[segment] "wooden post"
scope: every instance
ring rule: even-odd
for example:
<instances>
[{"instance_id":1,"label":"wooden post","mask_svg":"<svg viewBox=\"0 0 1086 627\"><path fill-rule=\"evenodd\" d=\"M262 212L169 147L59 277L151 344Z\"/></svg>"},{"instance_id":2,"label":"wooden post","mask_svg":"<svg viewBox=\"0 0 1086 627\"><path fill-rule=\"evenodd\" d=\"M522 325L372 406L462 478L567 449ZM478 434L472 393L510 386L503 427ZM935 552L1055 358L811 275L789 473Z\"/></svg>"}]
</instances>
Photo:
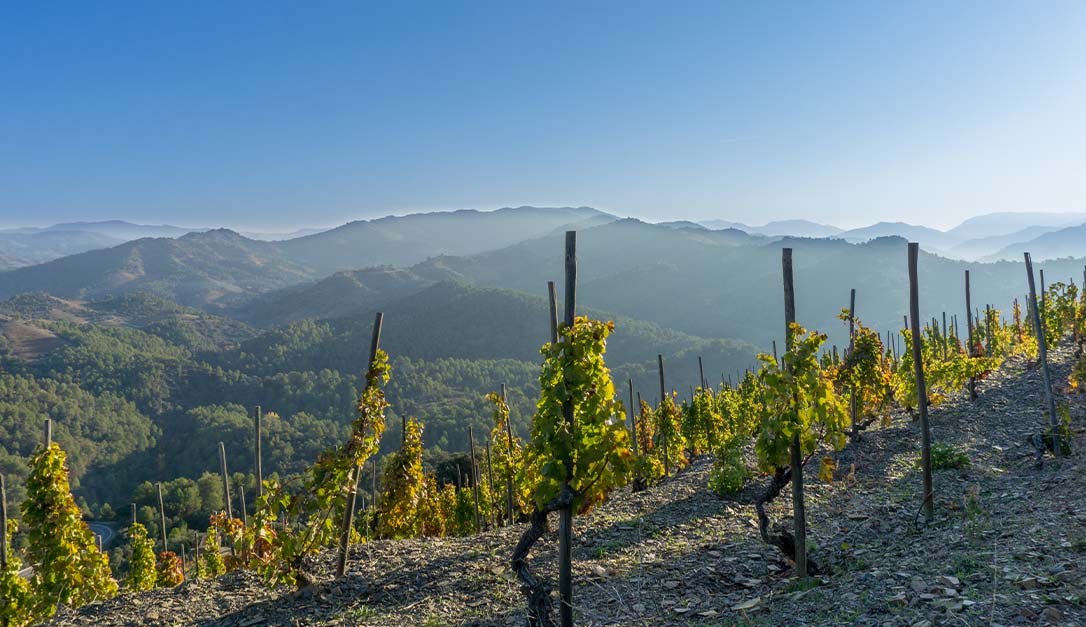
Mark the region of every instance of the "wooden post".
<instances>
[{"instance_id":1,"label":"wooden post","mask_svg":"<svg viewBox=\"0 0 1086 627\"><path fill-rule=\"evenodd\" d=\"M777 344L775 340L772 340L772 346L774 361L776 363L779 365L779 360L778 353Z\"/></svg>"},{"instance_id":2,"label":"wooden post","mask_svg":"<svg viewBox=\"0 0 1086 627\"><path fill-rule=\"evenodd\" d=\"M969 358L976 357L975 350L973 317L971 303L970 273L967 269L965 272L965 290L966 302L968 347L967 354ZM976 389L976 382L975 377L971 377L968 384L970 400L976 400L977 396Z\"/></svg>"},{"instance_id":3,"label":"wooden post","mask_svg":"<svg viewBox=\"0 0 1086 627\"><path fill-rule=\"evenodd\" d=\"M1046 285L1044 271L1043 269L1039 269L1040 288L1040 292L1039 296L1040 300L1040 313L1043 320L1043 317L1046 312L1047 303L1046 296Z\"/></svg>"},{"instance_id":4,"label":"wooden post","mask_svg":"<svg viewBox=\"0 0 1086 627\"><path fill-rule=\"evenodd\" d=\"M478 483L479 475L476 459L472 427L469 425L468 429L469 447L471 467L471 479L474 501L475 527L476 533L482 530L480 514L480 507Z\"/></svg>"},{"instance_id":5,"label":"wooden post","mask_svg":"<svg viewBox=\"0 0 1086 627\"><path fill-rule=\"evenodd\" d=\"M922 359L921 337L915 330L912 336L912 350L918 398L917 403L921 426L921 460L923 479L923 508L926 520L930 522L933 517L933 495L931 461L931 440L928 419L928 404ZM918 255L919 244L911 241L908 245L908 266L910 285L910 312L914 329L918 328L919 320Z\"/></svg>"},{"instance_id":6,"label":"wooden post","mask_svg":"<svg viewBox=\"0 0 1086 627\"><path fill-rule=\"evenodd\" d=\"M194 580L199 580L200 574L200 534L197 530L195 533L194 552L194 559L195 563L194 574Z\"/></svg>"},{"instance_id":7,"label":"wooden post","mask_svg":"<svg viewBox=\"0 0 1086 627\"><path fill-rule=\"evenodd\" d=\"M49 449L52 444L52 421L50 418L46 418L44 422L44 439L45 449Z\"/></svg>"},{"instance_id":8,"label":"wooden post","mask_svg":"<svg viewBox=\"0 0 1086 627\"><path fill-rule=\"evenodd\" d=\"M508 524L514 524L514 506L513 483L513 455L511 425L511 413L506 419L507 450L508 466L506 470L507 506ZM506 390L506 383L501 383L501 400L508 406Z\"/></svg>"},{"instance_id":9,"label":"wooden post","mask_svg":"<svg viewBox=\"0 0 1086 627\"><path fill-rule=\"evenodd\" d=\"M232 506L225 448L224 443L219 441L219 452L220 470L223 487L223 499L228 520L233 519ZM236 556L236 549L231 542L231 554Z\"/></svg>"},{"instance_id":10,"label":"wooden post","mask_svg":"<svg viewBox=\"0 0 1086 627\"><path fill-rule=\"evenodd\" d=\"M943 355L944 360L947 359L949 350L948 339L947 319L945 310L942 313L942 333Z\"/></svg>"},{"instance_id":11,"label":"wooden post","mask_svg":"<svg viewBox=\"0 0 1086 627\"><path fill-rule=\"evenodd\" d=\"M219 451L220 471L223 488L223 500L228 520L233 518L232 504L232 500L230 492L229 477L227 467L226 453L224 443L219 441Z\"/></svg>"},{"instance_id":12,"label":"wooden post","mask_svg":"<svg viewBox=\"0 0 1086 627\"><path fill-rule=\"evenodd\" d=\"M850 292L849 319L849 342L848 355L853 354L855 343L855 311L856 289L851 287ZM854 438L858 438L860 433L857 423L857 402L854 387L849 385L850 414L850 418L852 433Z\"/></svg>"},{"instance_id":13,"label":"wooden post","mask_svg":"<svg viewBox=\"0 0 1086 627\"><path fill-rule=\"evenodd\" d=\"M559 544L559 574L560 620L562 627L573 627L571 554L572 546L572 505L567 505L560 511ZM577 268L576 245L576 231L567 231L565 242L565 323L568 328L572 329L575 319ZM563 414L571 433L575 430L574 411L571 398L563 402ZM567 490L573 474L572 459L565 459L566 483ZM552 331L557 338L557 327ZM552 307L552 313L556 315L556 309Z\"/></svg>"},{"instance_id":14,"label":"wooden post","mask_svg":"<svg viewBox=\"0 0 1086 627\"><path fill-rule=\"evenodd\" d=\"M662 439L665 477L669 476L670 472L668 449L668 439L667 426L663 424L659 425L660 434ZM664 400L667 396L665 385L664 365L663 364L662 354L658 354L658 363L660 390L660 403L659 407L663 408Z\"/></svg>"},{"instance_id":15,"label":"wooden post","mask_svg":"<svg viewBox=\"0 0 1086 627\"><path fill-rule=\"evenodd\" d=\"M186 573L187 571L187 558L185 545L181 544L180 548L181 552L181 564L182 580L184 581L187 577ZM101 548L99 545L99 551Z\"/></svg>"},{"instance_id":16,"label":"wooden post","mask_svg":"<svg viewBox=\"0 0 1086 627\"><path fill-rule=\"evenodd\" d=\"M130 503L131 525L135 525L137 522L137 511L135 503Z\"/></svg>"},{"instance_id":17,"label":"wooden post","mask_svg":"<svg viewBox=\"0 0 1086 627\"><path fill-rule=\"evenodd\" d=\"M369 521L372 528L376 528L378 513L378 496L377 492L378 484L378 476L376 458L371 459L371 506L373 510L372 519Z\"/></svg>"},{"instance_id":18,"label":"wooden post","mask_svg":"<svg viewBox=\"0 0 1086 627\"><path fill-rule=\"evenodd\" d=\"M908 317L903 315L904 327L905 330L909 330L909 326Z\"/></svg>"},{"instance_id":19,"label":"wooden post","mask_svg":"<svg viewBox=\"0 0 1086 627\"><path fill-rule=\"evenodd\" d=\"M855 325L854 321L855 315L855 309L856 291L854 287L850 291L849 322L849 354L851 354L854 349L854 345Z\"/></svg>"},{"instance_id":20,"label":"wooden post","mask_svg":"<svg viewBox=\"0 0 1086 627\"><path fill-rule=\"evenodd\" d=\"M254 458L258 497L263 495L262 453L262 409L260 405L256 405L253 409L254 419Z\"/></svg>"},{"instance_id":21,"label":"wooden post","mask_svg":"<svg viewBox=\"0 0 1086 627\"><path fill-rule=\"evenodd\" d=\"M4 475L0 474L0 573L6 573L9 559L8 552L7 534L8 520L6 490ZM9 618L4 616L0 625L7 627L9 626Z\"/></svg>"},{"instance_id":22,"label":"wooden post","mask_svg":"<svg viewBox=\"0 0 1086 627\"><path fill-rule=\"evenodd\" d=\"M700 380L701 389L705 389L707 387L706 382L703 365L703 361L701 356L698 356L698 360Z\"/></svg>"},{"instance_id":23,"label":"wooden post","mask_svg":"<svg viewBox=\"0 0 1086 627\"><path fill-rule=\"evenodd\" d=\"M630 406L630 413L632 432L632 450L635 457L639 456L638 447L638 438L637 411L634 405L634 391L632 383L632 378L628 379Z\"/></svg>"},{"instance_id":24,"label":"wooden post","mask_svg":"<svg viewBox=\"0 0 1086 627\"><path fill-rule=\"evenodd\" d=\"M489 509L494 517L498 517L495 506L494 499L495 491L494 478L491 457L490 441L488 439L485 443L486 463L488 479L489 501ZM494 519L488 517L487 522L488 526L494 525Z\"/></svg>"},{"instance_id":25,"label":"wooden post","mask_svg":"<svg viewBox=\"0 0 1086 627\"><path fill-rule=\"evenodd\" d=\"M239 498L240 502L241 514L243 525L247 526L247 507L245 493L245 487L244 482L239 491Z\"/></svg>"},{"instance_id":26,"label":"wooden post","mask_svg":"<svg viewBox=\"0 0 1086 627\"><path fill-rule=\"evenodd\" d=\"M549 310L550 318L550 340L552 344L558 343L558 329L557 306L555 281L548 281Z\"/></svg>"},{"instance_id":27,"label":"wooden post","mask_svg":"<svg viewBox=\"0 0 1086 627\"><path fill-rule=\"evenodd\" d=\"M1058 459L1060 455L1060 437L1058 421L1054 399L1052 392L1052 386L1047 357L1047 350L1045 332L1037 305L1032 262L1030 253L1026 252L1024 256L1029 285L1029 296L1032 307L1032 312L1035 328L1035 334L1038 345L1039 357L1041 362L1046 398L1050 420L1050 427L1052 431L1053 454Z\"/></svg>"},{"instance_id":28,"label":"wooden post","mask_svg":"<svg viewBox=\"0 0 1086 627\"><path fill-rule=\"evenodd\" d=\"M6 487L4 475L0 474L0 571L6 571L8 563L7 524L8 518L6 496Z\"/></svg>"},{"instance_id":29,"label":"wooden post","mask_svg":"<svg viewBox=\"0 0 1086 627\"><path fill-rule=\"evenodd\" d=\"M347 564L350 535L354 522L354 515L357 499L357 488L359 468L354 464L349 473L345 487L347 495L340 532L337 560L336 578L341 578L345 573ZM383 313L379 312L375 315L371 338L371 343L366 366L366 389L369 385L369 372L372 368L378 352L381 331L383 323Z\"/></svg>"},{"instance_id":30,"label":"wooden post","mask_svg":"<svg viewBox=\"0 0 1086 627\"><path fill-rule=\"evenodd\" d=\"M164 502L163 500L162 485L159 481L156 485L160 517L160 528L163 551L168 551L167 544L166 521L164 511Z\"/></svg>"},{"instance_id":31,"label":"wooden post","mask_svg":"<svg viewBox=\"0 0 1086 627\"><path fill-rule=\"evenodd\" d=\"M794 521L796 577L802 580L807 578L806 533L803 472L800 438L798 430L794 435L790 453L790 465L793 488L793 515ZM782 267L784 290L784 304L786 328L785 354L791 350L793 339L793 325L796 320L794 293L792 248L782 248Z\"/></svg>"},{"instance_id":32,"label":"wooden post","mask_svg":"<svg viewBox=\"0 0 1086 627\"><path fill-rule=\"evenodd\" d=\"M985 323L986 339L987 343L986 348L986 353L990 358L992 355L992 343L993 339L991 323L991 306L986 303L985 314Z\"/></svg>"}]
</instances>

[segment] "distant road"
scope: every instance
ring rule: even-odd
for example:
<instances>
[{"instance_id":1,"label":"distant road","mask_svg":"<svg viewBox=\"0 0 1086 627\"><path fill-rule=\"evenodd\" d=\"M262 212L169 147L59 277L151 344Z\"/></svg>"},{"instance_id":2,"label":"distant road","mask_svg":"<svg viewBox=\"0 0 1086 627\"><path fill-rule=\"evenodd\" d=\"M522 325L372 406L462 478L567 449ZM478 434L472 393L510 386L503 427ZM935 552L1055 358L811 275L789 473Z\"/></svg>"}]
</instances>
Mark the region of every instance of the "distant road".
<instances>
[{"instance_id":1,"label":"distant road","mask_svg":"<svg viewBox=\"0 0 1086 627\"><path fill-rule=\"evenodd\" d=\"M93 533L101 538L101 543L104 548L108 546L115 534L115 533L112 527L106 524L97 522L87 522L88 526Z\"/></svg>"}]
</instances>

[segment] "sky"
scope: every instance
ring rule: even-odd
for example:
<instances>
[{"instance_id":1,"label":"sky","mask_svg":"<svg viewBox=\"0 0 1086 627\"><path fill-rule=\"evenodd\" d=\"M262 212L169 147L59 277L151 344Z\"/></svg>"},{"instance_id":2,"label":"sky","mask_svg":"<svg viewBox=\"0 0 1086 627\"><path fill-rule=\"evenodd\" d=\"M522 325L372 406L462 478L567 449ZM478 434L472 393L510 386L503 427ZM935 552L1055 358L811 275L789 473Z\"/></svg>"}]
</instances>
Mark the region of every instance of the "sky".
<instances>
[{"instance_id":1,"label":"sky","mask_svg":"<svg viewBox=\"0 0 1086 627\"><path fill-rule=\"evenodd\" d=\"M1086 2L636 2L204 2L196 2L8 3L0 15L0 227L117 218L142 222L284 230L415 211L530 205L584 205L644 219L726 219L758 224L774 219L802 218L849 227L890 219L947 228L973 215L995 211L1086 211Z\"/></svg>"}]
</instances>

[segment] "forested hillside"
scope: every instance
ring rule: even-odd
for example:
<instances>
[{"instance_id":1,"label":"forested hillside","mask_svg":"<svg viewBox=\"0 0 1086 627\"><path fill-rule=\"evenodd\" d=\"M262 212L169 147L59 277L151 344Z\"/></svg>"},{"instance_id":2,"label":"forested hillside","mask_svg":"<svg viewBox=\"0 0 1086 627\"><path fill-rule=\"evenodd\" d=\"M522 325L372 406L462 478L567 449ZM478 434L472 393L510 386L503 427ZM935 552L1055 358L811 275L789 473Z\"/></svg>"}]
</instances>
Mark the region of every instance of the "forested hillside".
<instances>
[{"instance_id":1,"label":"forested hillside","mask_svg":"<svg viewBox=\"0 0 1086 627\"><path fill-rule=\"evenodd\" d=\"M92 301L65 300L43 294L24 294L0 303L0 363L7 374L0 388L0 441L5 442L0 472L9 476L12 494L19 498L28 456L40 440L42 420L53 418L56 438L69 452L75 490L92 517L123 509L130 500L150 508L153 494L136 488L145 481L166 481L166 500L177 502L176 520L203 528L218 496L198 486L201 477L217 468L217 442L224 441L235 469L252 469L251 407L261 405L265 413L264 469L266 473L296 474L321 451L343 438L361 385L363 353L371 333L373 313L368 306L354 316L316 321L307 319L262 332L236 321L140 292ZM467 449L467 427L487 431L493 406L483 396L506 383L515 432L526 435L538 390L539 347L546 341L546 299L512 291L441 282L386 304L383 343L391 355L395 376L387 390L394 407L382 451L392 451L400 438L400 416L415 416L427 424L424 440L434 463ZM697 386L699 355L715 382L754 363L754 348L740 343L704 339L632 319L616 317L617 329L608 351L618 377L631 378L648 399L656 399L656 354L663 353L676 382ZM252 479L239 474L236 481L253 489Z\"/></svg>"}]
</instances>

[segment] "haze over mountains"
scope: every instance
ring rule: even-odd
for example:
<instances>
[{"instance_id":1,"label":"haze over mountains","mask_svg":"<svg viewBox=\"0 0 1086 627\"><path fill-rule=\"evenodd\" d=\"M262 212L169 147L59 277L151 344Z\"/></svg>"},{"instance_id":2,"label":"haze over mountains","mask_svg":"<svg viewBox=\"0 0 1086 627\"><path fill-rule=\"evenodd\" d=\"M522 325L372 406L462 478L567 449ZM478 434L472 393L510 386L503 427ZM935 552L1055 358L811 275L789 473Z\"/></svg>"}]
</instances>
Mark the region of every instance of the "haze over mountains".
<instances>
[{"instance_id":1,"label":"haze over mountains","mask_svg":"<svg viewBox=\"0 0 1086 627\"><path fill-rule=\"evenodd\" d=\"M583 304L706 338L732 338L764 347L777 335L779 249L786 244L796 249L798 290L805 323L837 336L839 323L834 320L851 286L859 290L860 318L879 330L896 328L905 309L904 241L920 241L927 254L922 265L924 306L938 312L961 310L961 274L972 267L975 303L990 303L1004 310L1025 290L1019 263L975 264L949 258L944 250L967 249L990 260L1017 259L1027 249L1039 260L1086 256L1086 226L1059 226L1086 218L1086 214L993 214L974 218L948 232L902 223L881 223L817 238L770 235L785 228L826 232L835 228L802 221L770 223L747 232L735 226L715 230L692 222L651 224L590 209L518 207L489 212L469 211L440 212L353 222L320 233L274 242L255 240L225 229L190 232L175 238L143 238L0 273L0 298L27 292L45 292L65 299L92 300L138 292L227 315L264 328L309 319L331 319L359 314L392 305L444 282L540 294L547 281L561 276L561 233L569 228L579 230ZM1051 281L1081 277L1081 262L1066 260L1047 264ZM87 233L76 226L42 232ZM97 230L117 235L122 227L112 224ZM963 240L975 232L985 237ZM1039 224L1021 228L1030 219Z\"/></svg>"},{"instance_id":2,"label":"haze over mountains","mask_svg":"<svg viewBox=\"0 0 1086 627\"><path fill-rule=\"evenodd\" d=\"M471 254L537 237L558 226L593 226L620 218L591 208L551 208L517 207L487 212L471 210L423 213L355 221L333 228L304 228L284 233L239 230L239 235L252 240L278 242L291 257L321 273L385 264L407 265L430 256ZM659 223L673 229L717 230L734 229L751 235L771 238L792 237L839 238L858 243L883 236L897 236L920 242L925 249L949 258L971 261L992 261L1018 258L1021 249L1042 235L1086 223L1086 213L1003 212L976 216L947 231L898 222L883 222L849 230L806 220L779 220L759 226L718 219ZM143 238L172 238L214 230L218 227L181 227L170 225L144 225L118 220L91 222L72 222L49 226L0 229L0 271L38 264L78 253L102 249ZM1076 255L1074 231L1033 244L1036 249L1055 247L1040 258Z\"/></svg>"}]
</instances>

